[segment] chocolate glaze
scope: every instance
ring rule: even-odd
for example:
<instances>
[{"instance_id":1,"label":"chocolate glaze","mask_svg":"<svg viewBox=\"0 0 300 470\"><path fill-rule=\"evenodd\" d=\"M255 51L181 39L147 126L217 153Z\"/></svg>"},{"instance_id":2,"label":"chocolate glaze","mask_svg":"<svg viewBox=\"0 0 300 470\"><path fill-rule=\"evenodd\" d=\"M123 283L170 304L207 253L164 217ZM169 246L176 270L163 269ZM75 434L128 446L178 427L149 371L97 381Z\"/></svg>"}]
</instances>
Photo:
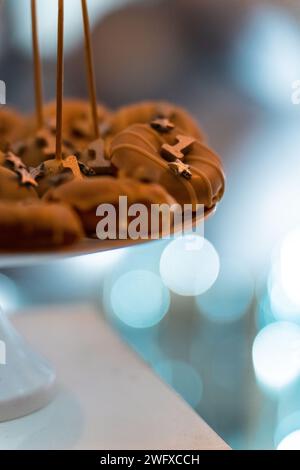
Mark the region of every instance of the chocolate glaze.
<instances>
[{"instance_id":1,"label":"chocolate glaze","mask_svg":"<svg viewBox=\"0 0 300 470\"><path fill-rule=\"evenodd\" d=\"M162 146L166 143L174 146L177 141L176 136L183 133L182 129L175 128L168 133L162 134L156 131L148 124L135 124L114 137L108 151L113 165L119 169L125 175L129 177L135 177L138 168L141 167L151 175L152 180L160 184L175 198L178 203L183 204L204 204L206 209L211 209L223 196L225 184L225 179L220 159L212 150L199 140L195 141L190 150L181 161L189 166L192 175L190 179L175 175L171 170L167 162L163 157L161 153Z\"/></svg>"},{"instance_id":2,"label":"chocolate glaze","mask_svg":"<svg viewBox=\"0 0 300 470\"><path fill-rule=\"evenodd\" d=\"M146 102L135 103L121 108L112 116L109 133L109 136L113 136L134 124L141 123L149 123L158 118L168 118L175 126L180 128L188 135L190 135L200 140L203 140L203 135L194 119L182 108L163 101L151 102L144 101Z\"/></svg>"},{"instance_id":3,"label":"chocolate glaze","mask_svg":"<svg viewBox=\"0 0 300 470\"><path fill-rule=\"evenodd\" d=\"M94 236L99 219L95 211L101 203L112 204L119 212L119 196L127 196L128 204L141 203L149 208L153 204L192 204L194 211L197 204L204 204L206 210L211 211L224 194L225 180L220 159L204 142L202 133L193 119L183 109L164 102L144 102L122 108L113 115L103 107L99 106L99 124L102 129L101 137L95 142L90 103L78 100L66 100L64 105L63 126L64 147L62 157L73 155L82 160L79 164L83 179L75 179L71 171L65 168L62 160L56 158L55 147L55 102L44 107L45 121L44 128L37 130L33 120L25 123L23 118L7 108L0 111L0 229L7 235L0 234L0 249L33 249L62 247L81 239L83 230L87 236ZM5 153L7 149L20 148L18 152L25 164L34 168L30 168L31 175L39 183L36 189L28 184L21 184L20 175L6 167ZM38 196L43 197L44 202L37 201Z\"/></svg>"},{"instance_id":4,"label":"chocolate glaze","mask_svg":"<svg viewBox=\"0 0 300 470\"><path fill-rule=\"evenodd\" d=\"M49 190L45 195L44 199L49 202L61 202L70 205L79 215L87 235L95 235L96 227L100 219L96 215L96 210L99 205L103 203L113 204L118 210L119 196L127 196L129 205L136 203L142 203L148 206L151 204L160 204L165 203L171 205L176 202L161 186L154 184L145 184L135 180L119 178L105 177L95 177L81 180L74 180L62 185L57 188Z\"/></svg>"},{"instance_id":5,"label":"chocolate glaze","mask_svg":"<svg viewBox=\"0 0 300 470\"><path fill-rule=\"evenodd\" d=\"M54 249L67 246L79 241L83 236L82 226L78 217L74 211L70 208L61 204L50 204L40 201L26 203L22 202L0 201L0 250L8 250L13 251L28 250L32 251L44 249Z\"/></svg>"},{"instance_id":6,"label":"chocolate glaze","mask_svg":"<svg viewBox=\"0 0 300 470\"><path fill-rule=\"evenodd\" d=\"M19 201L27 199L36 199L38 198L37 194L35 190L32 186L26 185L21 185L19 176L14 172L0 165L0 201Z\"/></svg>"}]
</instances>

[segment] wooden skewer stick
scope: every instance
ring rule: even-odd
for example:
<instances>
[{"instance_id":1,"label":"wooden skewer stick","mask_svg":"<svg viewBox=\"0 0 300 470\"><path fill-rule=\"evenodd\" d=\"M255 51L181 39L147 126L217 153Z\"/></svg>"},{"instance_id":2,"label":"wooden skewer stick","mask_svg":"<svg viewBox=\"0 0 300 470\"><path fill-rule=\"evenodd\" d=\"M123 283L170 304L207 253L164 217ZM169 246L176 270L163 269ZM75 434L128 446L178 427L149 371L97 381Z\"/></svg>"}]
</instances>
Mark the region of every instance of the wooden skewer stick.
<instances>
[{"instance_id":1,"label":"wooden skewer stick","mask_svg":"<svg viewBox=\"0 0 300 470\"><path fill-rule=\"evenodd\" d=\"M57 49L57 79L56 102L56 160L62 162L62 125L63 103L63 94L64 72L64 0L58 0L58 26Z\"/></svg>"},{"instance_id":2,"label":"wooden skewer stick","mask_svg":"<svg viewBox=\"0 0 300 470\"><path fill-rule=\"evenodd\" d=\"M87 73L89 88L89 93L91 108L93 124L95 139L99 139L100 135L98 119L98 112L96 90L95 77L93 57L91 39L91 34L89 18L87 4L86 0L82 0L82 10L84 27L85 41L85 51L86 61Z\"/></svg>"},{"instance_id":3,"label":"wooden skewer stick","mask_svg":"<svg viewBox=\"0 0 300 470\"><path fill-rule=\"evenodd\" d=\"M39 45L38 34L37 15L36 0L31 0L31 6L32 28L32 43L33 47L34 67L34 73L35 95L36 116L37 122L37 127L42 128L44 124L43 107L43 99L42 80L41 63Z\"/></svg>"}]
</instances>

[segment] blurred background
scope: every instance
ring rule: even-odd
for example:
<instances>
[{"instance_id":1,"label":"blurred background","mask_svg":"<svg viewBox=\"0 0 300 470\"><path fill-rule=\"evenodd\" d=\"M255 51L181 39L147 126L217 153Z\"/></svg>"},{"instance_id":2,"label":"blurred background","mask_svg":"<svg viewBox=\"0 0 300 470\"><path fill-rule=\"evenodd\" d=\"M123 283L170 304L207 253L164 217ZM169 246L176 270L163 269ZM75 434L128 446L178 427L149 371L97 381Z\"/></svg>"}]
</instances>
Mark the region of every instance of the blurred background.
<instances>
[{"instance_id":1,"label":"blurred background","mask_svg":"<svg viewBox=\"0 0 300 470\"><path fill-rule=\"evenodd\" d=\"M132 347L235 449L300 449L300 106L292 103L293 83L300 78L300 2L273 0L89 0L92 23L99 99L112 108L143 99L166 99L185 106L199 121L212 145L223 158L227 177L227 192L214 217L205 223L205 242L200 253L187 262L181 242L156 242L150 245L31 267L0 269L0 304L8 314L24 308L56 303L93 302ZM7 84L7 104L29 113L34 107L30 29L30 2L23 0L1 1L0 30L0 78ZM66 67L65 90L67 96L87 97L82 39L80 1L66 0ZM39 0L40 33L44 72L44 92L47 100L53 99L55 91L56 3ZM197 269L198 283L194 291L189 290L188 275ZM184 267L176 272L170 272L170 259L175 257Z\"/></svg>"}]
</instances>

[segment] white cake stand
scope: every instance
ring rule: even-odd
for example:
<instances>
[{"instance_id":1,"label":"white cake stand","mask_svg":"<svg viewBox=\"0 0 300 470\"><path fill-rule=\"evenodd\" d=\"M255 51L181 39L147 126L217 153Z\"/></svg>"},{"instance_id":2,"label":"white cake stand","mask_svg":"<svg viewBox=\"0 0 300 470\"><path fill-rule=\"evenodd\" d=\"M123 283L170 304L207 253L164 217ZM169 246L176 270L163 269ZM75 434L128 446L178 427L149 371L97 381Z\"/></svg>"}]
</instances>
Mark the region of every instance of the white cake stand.
<instances>
[{"instance_id":1,"label":"white cake stand","mask_svg":"<svg viewBox=\"0 0 300 470\"><path fill-rule=\"evenodd\" d=\"M34 351L30 347L14 328L4 312L0 310L0 422L11 420L27 415L44 407L54 398L56 386L56 374L47 361ZM134 245L138 243L151 243L151 241L142 241L134 242L130 240L118 241L101 241L88 239L67 250L53 252L16 254L6 253L0 253L0 269L36 264L41 264L51 260L66 257L72 257L112 250ZM199 219L193 222L193 227L204 221ZM215 211L205 212L204 220ZM173 232L176 233L176 227Z\"/></svg>"},{"instance_id":2,"label":"white cake stand","mask_svg":"<svg viewBox=\"0 0 300 470\"><path fill-rule=\"evenodd\" d=\"M11 420L31 413L45 406L51 401L55 394L55 387L56 379L55 372L46 361L32 350L14 328L4 313L0 310L0 422Z\"/></svg>"}]
</instances>

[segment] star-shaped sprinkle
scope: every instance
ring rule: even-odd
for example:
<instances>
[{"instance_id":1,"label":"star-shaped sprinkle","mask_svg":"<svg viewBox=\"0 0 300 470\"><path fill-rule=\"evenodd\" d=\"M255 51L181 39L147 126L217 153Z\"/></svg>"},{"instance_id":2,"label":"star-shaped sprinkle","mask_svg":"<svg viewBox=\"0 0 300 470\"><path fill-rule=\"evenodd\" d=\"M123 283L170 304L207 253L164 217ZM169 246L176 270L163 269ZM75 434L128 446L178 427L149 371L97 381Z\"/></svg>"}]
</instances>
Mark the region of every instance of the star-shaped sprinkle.
<instances>
[{"instance_id":1,"label":"star-shaped sprinkle","mask_svg":"<svg viewBox=\"0 0 300 470\"><path fill-rule=\"evenodd\" d=\"M151 127L159 132L164 133L170 132L170 131L174 129L175 125L167 118L158 118L150 122Z\"/></svg>"},{"instance_id":2,"label":"star-shaped sprinkle","mask_svg":"<svg viewBox=\"0 0 300 470\"><path fill-rule=\"evenodd\" d=\"M175 173L176 176L181 176L189 180L190 179L192 178L192 173L189 166L185 164L180 160L176 160L173 162L169 162L168 165L172 172Z\"/></svg>"},{"instance_id":3,"label":"star-shaped sprinkle","mask_svg":"<svg viewBox=\"0 0 300 470\"><path fill-rule=\"evenodd\" d=\"M20 177L21 184L26 185L30 185L37 188L38 184L37 182L26 169L22 168L23 169L18 170Z\"/></svg>"},{"instance_id":4,"label":"star-shaped sprinkle","mask_svg":"<svg viewBox=\"0 0 300 470\"><path fill-rule=\"evenodd\" d=\"M8 152L6 156L6 161L12 169L15 172L19 175L21 184L24 185L30 185L34 187L38 186L38 184L31 174L28 170L26 166L19 157L15 155L11 152Z\"/></svg>"},{"instance_id":5,"label":"star-shaped sprinkle","mask_svg":"<svg viewBox=\"0 0 300 470\"><path fill-rule=\"evenodd\" d=\"M76 157L76 156L73 155L68 157L62 162L63 167L67 169L70 169L73 174L75 180L76 179L83 179L83 175L82 175L78 161Z\"/></svg>"},{"instance_id":6,"label":"star-shaped sprinkle","mask_svg":"<svg viewBox=\"0 0 300 470\"><path fill-rule=\"evenodd\" d=\"M44 176L45 174L44 168L42 164L37 167L29 167L29 172L33 179L35 179L35 180Z\"/></svg>"},{"instance_id":7,"label":"star-shaped sprinkle","mask_svg":"<svg viewBox=\"0 0 300 470\"><path fill-rule=\"evenodd\" d=\"M78 163L81 173L85 176L95 176L96 174L95 170L84 163L80 161L78 161Z\"/></svg>"},{"instance_id":8,"label":"star-shaped sprinkle","mask_svg":"<svg viewBox=\"0 0 300 470\"><path fill-rule=\"evenodd\" d=\"M11 166L14 171L16 171L23 168L26 168L20 157L17 156L11 152L8 152L6 155L6 162Z\"/></svg>"}]
</instances>

